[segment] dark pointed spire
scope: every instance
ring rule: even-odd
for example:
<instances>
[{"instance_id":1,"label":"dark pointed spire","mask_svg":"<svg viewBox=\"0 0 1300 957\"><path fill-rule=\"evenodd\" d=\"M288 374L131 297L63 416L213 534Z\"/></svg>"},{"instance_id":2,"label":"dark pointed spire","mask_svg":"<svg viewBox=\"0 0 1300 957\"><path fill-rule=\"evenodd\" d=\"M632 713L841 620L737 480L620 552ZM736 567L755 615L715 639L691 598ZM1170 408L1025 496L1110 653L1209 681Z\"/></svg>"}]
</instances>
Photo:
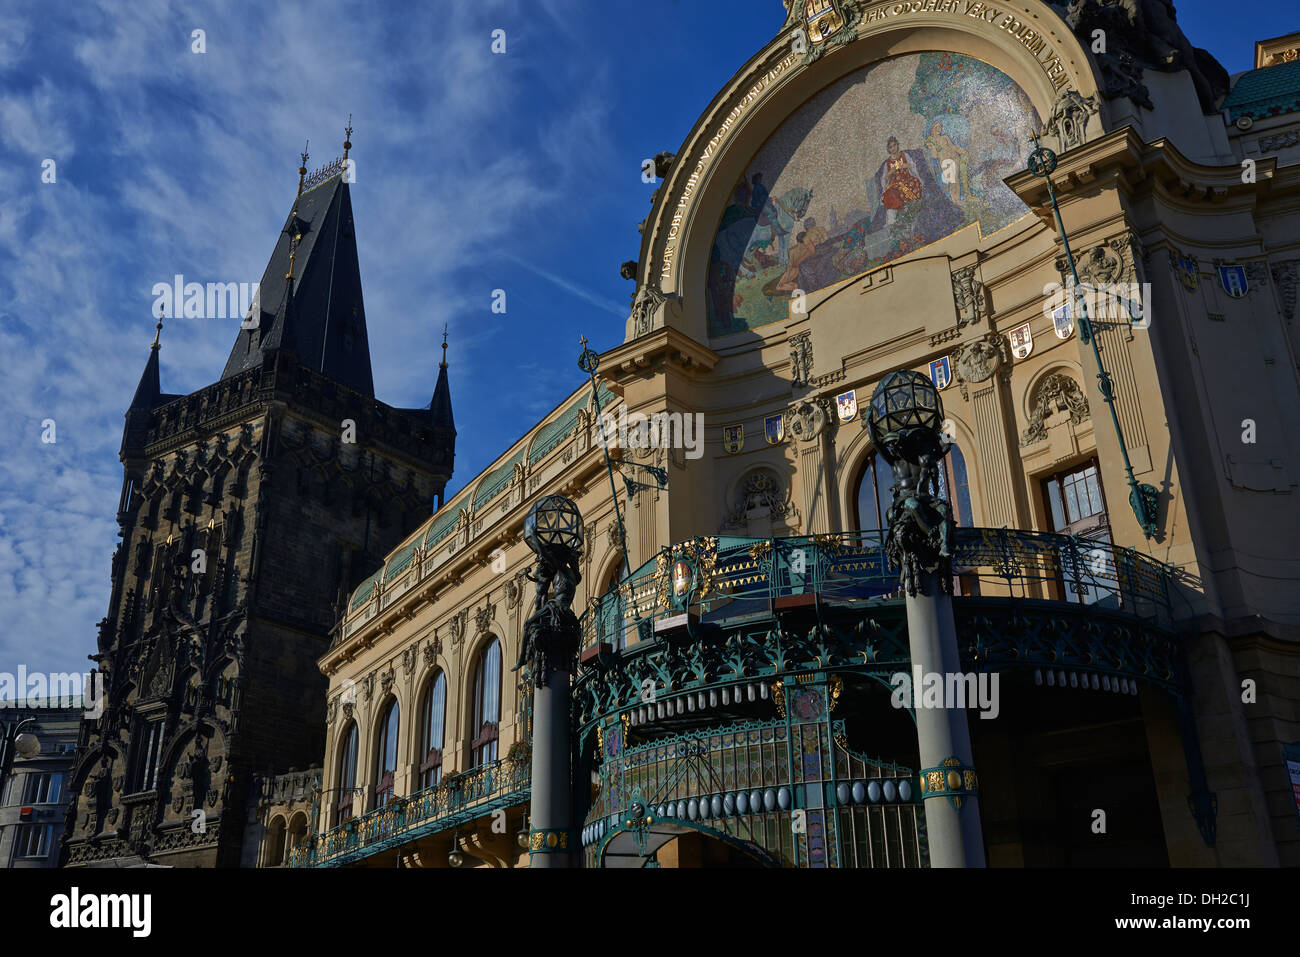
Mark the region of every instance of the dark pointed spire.
<instances>
[{"instance_id":1,"label":"dark pointed spire","mask_svg":"<svg viewBox=\"0 0 1300 957\"><path fill-rule=\"evenodd\" d=\"M259 300L268 310L248 318L233 347L221 378L228 378L262 364L267 355L282 350L295 352L298 362L370 398L374 393L355 236L345 164L341 159L307 175L307 155L304 150L295 201L259 287ZM350 135L344 149L350 149Z\"/></svg>"},{"instance_id":2,"label":"dark pointed spire","mask_svg":"<svg viewBox=\"0 0 1300 957\"><path fill-rule=\"evenodd\" d=\"M131 410L149 410L158 405L161 396L159 359L160 345L160 335L163 325L161 315L157 321L155 338L151 346L149 357L129 408Z\"/></svg>"},{"instance_id":3,"label":"dark pointed spire","mask_svg":"<svg viewBox=\"0 0 1300 957\"><path fill-rule=\"evenodd\" d=\"M435 388L430 407L433 428L448 429L454 438L455 430L448 378L448 365L446 356L447 344L447 331L445 326L444 331L444 339L442 345L443 355Z\"/></svg>"}]
</instances>

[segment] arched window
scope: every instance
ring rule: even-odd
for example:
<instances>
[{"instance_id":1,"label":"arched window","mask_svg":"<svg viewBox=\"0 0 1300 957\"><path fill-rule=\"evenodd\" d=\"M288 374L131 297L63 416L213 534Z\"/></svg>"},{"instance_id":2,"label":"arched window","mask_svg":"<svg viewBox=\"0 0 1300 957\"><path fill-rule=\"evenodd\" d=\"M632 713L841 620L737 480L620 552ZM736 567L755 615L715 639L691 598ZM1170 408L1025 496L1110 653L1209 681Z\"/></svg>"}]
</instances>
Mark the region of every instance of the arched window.
<instances>
[{"instance_id":1,"label":"arched window","mask_svg":"<svg viewBox=\"0 0 1300 957\"><path fill-rule=\"evenodd\" d=\"M500 719L501 687L501 650L499 640L493 638L480 652L474 673L473 697L474 705L472 728L476 729L476 736L471 742L472 766L480 766L498 760L498 727Z\"/></svg>"},{"instance_id":2,"label":"arched window","mask_svg":"<svg viewBox=\"0 0 1300 957\"><path fill-rule=\"evenodd\" d=\"M285 862L286 842L286 823L283 817L277 815L270 824L268 829L267 846L265 861L265 867L279 867Z\"/></svg>"},{"instance_id":3,"label":"arched window","mask_svg":"<svg viewBox=\"0 0 1300 957\"><path fill-rule=\"evenodd\" d=\"M622 581L623 566L620 562L610 573L603 588L598 593L598 597L603 598L611 596L608 601L602 602L599 611L598 625L600 640L609 643L614 650L620 650L625 647L627 638L623 616L623 604L621 595L612 594Z\"/></svg>"},{"instance_id":4,"label":"arched window","mask_svg":"<svg viewBox=\"0 0 1300 957\"><path fill-rule=\"evenodd\" d=\"M376 773L374 791L375 798L374 805L376 809L384 806L393 796L394 777L397 764L397 752L399 725L399 708L396 700L392 700L387 707L380 725L379 749L376 764Z\"/></svg>"},{"instance_id":5,"label":"arched window","mask_svg":"<svg viewBox=\"0 0 1300 957\"><path fill-rule=\"evenodd\" d=\"M863 531L882 530L887 529L887 512L892 499L891 487L894 481L892 469L887 462L873 451L868 457L858 482L856 500L856 528Z\"/></svg>"},{"instance_id":6,"label":"arched window","mask_svg":"<svg viewBox=\"0 0 1300 957\"><path fill-rule=\"evenodd\" d=\"M892 500L891 488L895 480L892 467L873 451L868 458L858 483L856 500L857 528L866 531L888 529L887 513ZM965 527L973 526L973 514L971 502L968 471L962 450L955 443L942 461L939 473L939 496L952 504L956 524Z\"/></svg>"},{"instance_id":7,"label":"arched window","mask_svg":"<svg viewBox=\"0 0 1300 957\"><path fill-rule=\"evenodd\" d=\"M957 445L953 443L948 453L943 459L939 473L939 496L952 505L954 519L959 526L970 527L973 522L968 473L963 453Z\"/></svg>"},{"instance_id":8,"label":"arched window","mask_svg":"<svg viewBox=\"0 0 1300 957\"><path fill-rule=\"evenodd\" d=\"M439 671L428 687L424 700L423 737L422 747L424 756L420 769L422 789L440 784L445 729L446 685L445 673Z\"/></svg>"},{"instance_id":9,"label":"arched window","mask_svg":"<svg viewBox=\"0 0 1300 957\"><path fill-rule=\"evenodd\" d=\"M358 751L358 731L356 722L352 721L345 732L340 749L339 761L337 817L336 823L341 823L354 816L353 799L356 784L356 778Z\"/></svg>"}]
</instances>

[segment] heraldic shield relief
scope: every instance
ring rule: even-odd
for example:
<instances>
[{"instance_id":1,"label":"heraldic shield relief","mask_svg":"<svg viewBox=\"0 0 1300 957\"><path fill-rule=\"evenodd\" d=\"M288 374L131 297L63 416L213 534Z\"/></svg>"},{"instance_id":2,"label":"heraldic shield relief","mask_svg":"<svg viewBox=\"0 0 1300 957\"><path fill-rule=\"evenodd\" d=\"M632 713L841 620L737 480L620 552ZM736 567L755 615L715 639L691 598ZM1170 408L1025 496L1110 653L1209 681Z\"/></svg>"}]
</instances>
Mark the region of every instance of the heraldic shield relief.
<instances>
[{"instance_id":1,"label":"heraldic shield relief","mask_svg":"<svg viewBox=\"0 0 1300 957\"><path fill-rule=\"evenodd\" d=\"M1183 256L1172 249L1169 253L1171 267L1179 280L1188 292L1196 292L1199 285L1199 266L1195 258Z\"/></svg>"},{"instance_id":2,"label":"heraldic shield relief","mask_svg":"<svg viewBox=\"0 0 1300 957\"><path fill-rule=\"evenodd\" d=\"M856 417L858 409L856 395L856 390L851 390L836 397L836 404L840 421L846 423L851 421Z\"/></svg>"},{"instance_id":3,"label":"heraldic shield relief","mask_svg":"<svg viewBox=\"0 0 1300 957\"><path fill-rule=\"evenodd\" d=\"M1029 322L1011 330L1008 334L1010 345L1013 353L1017 359L1023 359L1029 356L1033 346L1031 328Z\"/></svg>"},{"instance_id":4,"label":"heraldic shield relief","mask_svg":"<svg viewBox=\"0 0 1300 957\"><path fill-rule=\"evenodd\" d=\"M945 356L940 359L932 361L929 365L930 376L936 389L941 390L945 389L951 382L950 356Z\"/></svg>"},{"instance_id":5,"label":"heraldic shield relief","mask_svg":"<svg viewBox=\"0 0 1300 957\"><path fill-rule=\"evenodd\" d=\"M820 43L843 28L844 22L836 0L803 0L803 4L809 39L815 44Z\"/></svg>"},{"instance_id":6,"label":"heraldic shield relief","mask_svg":"<svg viewBox=\"0 0 1300 957\"><path fill-rule=\"evenodd\" d=\"M1060 339L1068 339L1074 330L1074 320L1072 314L1071 306L1068 302L1063 304L1052 312L1052 318L1055 335Z\"/></svg>"},{"instance_id":7,"label":"heraldic shield relief","mask_svg":"<svg viewBox=\"0 0 1300 957\"><path fill-rule=\"evenodd\" d=\"M734 454L740 452L744 446L744 428L743 424L724 426L723 434L724 446L727 453Z\"/></svg>"},{"instance_id":8,"label":"heraldic shield relief","mask_svg":"<svg viewBox=\"0 0 1300 957\"><path fill-rule=\"evenodd\" d=\"M779 415L769 416L764 419L764 430L765 438L768 444L773 445L779 444L783 441L784 435L784 414L777 414Z\"/></svg>"},{"instance_id":9,"label":"heraldic shield relief","mask_svg":"<svg viewBox=\"0 0 1300 957\"><path fill-rule=\"evenodd\" d=\"M1246 297L1248 290L1248 283L1244 266L1237 264L1219 265L1218 272L1221 284L1226 294L1235 299L1240 299Z\"/></svg>"}]
</instances>

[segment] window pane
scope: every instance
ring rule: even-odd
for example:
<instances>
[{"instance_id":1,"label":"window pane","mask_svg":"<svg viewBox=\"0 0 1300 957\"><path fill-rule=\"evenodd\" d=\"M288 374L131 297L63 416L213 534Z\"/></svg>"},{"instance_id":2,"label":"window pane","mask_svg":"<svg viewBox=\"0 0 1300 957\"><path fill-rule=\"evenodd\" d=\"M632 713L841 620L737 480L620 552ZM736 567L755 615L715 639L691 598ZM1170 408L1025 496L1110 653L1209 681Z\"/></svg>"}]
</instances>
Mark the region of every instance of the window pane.
<instances>
[{"instance_id":1,"label":"window pane","mask_svg":"<svg viewBox=\"0 0 1300 957\"><path fill-rule=\"evenodd\" d=\"M964 457L959 447L954 444L951 448L949 456L955 489L955 500L953 504L958 524L967 527L973 526L973 511L971 503L968 474Z\"/></svg>"},{"instance_id":2,"label":"window pane","mask_svg":"<svg viewBox=\"0 0 1300 957\"><path fill-rule=\"evenodd\" d=\"M1089 474L1087 480L1087 490L1089 495L1090 505L1089 515L1100 514L1103 510L1103 506L1099 480L1095 469L1088 469Z\"/></svg>"},{"instance_id":3,"label":"window pane","mask_svg":"<svg viewBox=\"0 0 1300 957\"><path fill-rule=\"evenodd\" d=\"M1081 517L1074 484L1073 477L1067 479L1064 488L1065 503L1067 520L1071 523L1078 521Z\"/></svg>"},{"instance_id":4,"label":"window pane","mask_svg":"<svg viewBox=\"0 0 1300 957\"><path fill-rule=\"evenodd\" d=\"M1059 487L1056 479L1050 479L1047 483L1048 496L1051 514L1052 531L1062 531L1066 524Z\"/></svg>"},{"instance_id":5,"label":"window pane","mask_svg":"<svg viewBox=\"0 0 1300 957\"><path fill-rule=\"evenodd\" d=\"M878 515L878 522L872 527L884 530L887 526L887 516L892 497L891 489L895 480L893 475L891 466L881 457L875 455L874 460L875 465Z\"/></svg>"}]
</instances>

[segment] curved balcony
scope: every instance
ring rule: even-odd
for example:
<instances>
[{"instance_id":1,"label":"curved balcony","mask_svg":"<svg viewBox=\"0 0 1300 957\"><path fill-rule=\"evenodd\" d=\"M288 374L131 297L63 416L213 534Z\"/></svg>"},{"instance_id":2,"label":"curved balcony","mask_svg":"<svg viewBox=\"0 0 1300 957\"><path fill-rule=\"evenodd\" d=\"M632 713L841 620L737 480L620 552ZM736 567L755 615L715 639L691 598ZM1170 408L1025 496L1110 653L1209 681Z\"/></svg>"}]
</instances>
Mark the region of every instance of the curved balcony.
<instances>
[{"instance_id":1,"label":"curved balcony","mask_svg":"<svg viewBox=\"0 0 1300 957\"><path fill-rule=\"evenodd\" d=\"M910 668L903 595L884 555L884 532L870 531L778 539L697 538L666 549L589 607L583 617L582 671L575 686L575 724L585 735L609 715L626 713L632 725L693 710L713 691L729 697L766 692L754 682L794 672L853 671L884 676ZM1171 589L1178 571L1126 547L1065 535L1004 529L958 528L953 549L954 608L964 667L973 672L1016 667L1099 688L1131 691L1141 681L1178 693ZM655 707L646 707L650 687Z\"/></svg>"},{"instance_id":2,"label":"curved balcony","mask_svg":"<svg viewBox=\"0 0 1300 957\"><path fill-rule=\"evenodd\" d=\"M529 795L530 767L527 760L514 761L506 759L446 778L442 783L404 797L396 797L382 807L347 821L292 850L289 863L291 867L333 867L351 864L373 855L414 842L420 838L473 820L500 808L509 808L527 801Z\"/></svg>"},{"instance_id":3,"label":"curved balcony","mask_svg":"<svg viewBox=\"0 0 1300 957\"><path fill-rule=\"evenodd\" d=\"M700 538L669 547L589 607L583 618L582 668L574 687L574 722L581 752L601 782L582 823L581 839L589 866L642 866L674 838L693 830L729 848L731 859L800 866L927 866L928 856L915 771L852 751L843 716L831 716L842 689L889 684L892 675L912 672L904 598L884 554L883 532L856 532L783 539ZM1182 697L1172 603L1177 570L1121 546L1063 535L977 528L956 530L953 569L954 613L971 708L979 673L1021 670L1038 683L1096 690L1100 694L1135 694L1143 684Z\"/></svg>"}]
</instances>

